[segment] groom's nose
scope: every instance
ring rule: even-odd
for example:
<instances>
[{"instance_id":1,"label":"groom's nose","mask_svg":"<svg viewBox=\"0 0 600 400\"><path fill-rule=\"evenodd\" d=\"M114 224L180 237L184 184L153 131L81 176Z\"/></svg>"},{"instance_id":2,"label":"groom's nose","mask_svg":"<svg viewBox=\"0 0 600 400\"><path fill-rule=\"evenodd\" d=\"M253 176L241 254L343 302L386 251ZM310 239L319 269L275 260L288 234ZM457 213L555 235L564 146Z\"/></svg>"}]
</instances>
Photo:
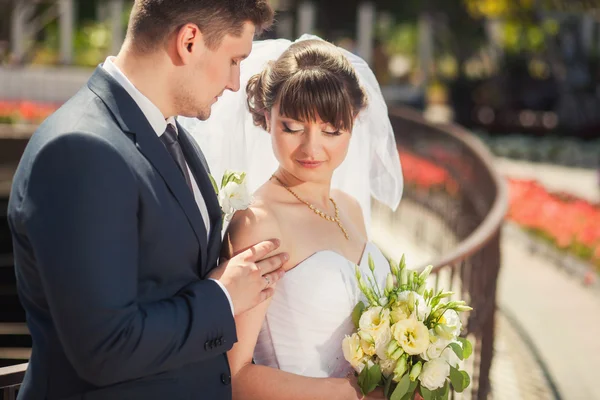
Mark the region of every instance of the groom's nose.
<instances>
[{"instance_id":1,"label":"groom's nose","mask_svg":"<svg viewBox=\"0 0 600 400\"><path fill-rule=\"evenodd\" d=\"M229 81L226 88L227 89L233 92L237 92L240 88L240 72L239 68L233 68L233 71L231 72Z\"/></svg>"}]
</instances>

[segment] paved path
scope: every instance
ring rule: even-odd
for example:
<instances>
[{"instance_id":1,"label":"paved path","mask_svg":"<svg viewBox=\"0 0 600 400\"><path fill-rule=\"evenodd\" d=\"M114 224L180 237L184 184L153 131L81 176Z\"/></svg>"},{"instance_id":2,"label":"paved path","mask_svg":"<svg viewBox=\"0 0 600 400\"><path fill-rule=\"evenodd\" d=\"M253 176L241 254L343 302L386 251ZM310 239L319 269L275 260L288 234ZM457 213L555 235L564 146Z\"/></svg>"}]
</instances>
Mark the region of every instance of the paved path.
<instances>
[{"instance_id":1,"label":"paved path","mask_svg":"<svg viewBox=\"0 0 600 400\"><path fill-rule=\"evenodd\" d=\"M503 260L498 293L500 307L513 317L532 340L564 399L600 400L600 370L597 365L600 355L600 297L597 291L583 286L580 281L554 265L550 260L530 253L523 236L510 227L506 227L503 238L502 251ZM498 159L497 164L506 176L537 180L550 190L564 191L595 202L600 202L600 192L596 180L596 171L517 161Z\"/></svg>"},{"instance_id":2,"label":"paved path","mask_svg":"<svg viewBox=\"0 0 600 400\"><path fill-rule=\"evenodd\" d=\"M600 370L597 365L600 357L600 297L596 292L581 285L581 283L557 268L544 258L531 254L521 236L505 230L502 245L502 267L500 273L498 292L499 307L513 317L531 340L535 350L546 365L563 399L587 400L600 399Z\"/></svg>"}]
</instances>

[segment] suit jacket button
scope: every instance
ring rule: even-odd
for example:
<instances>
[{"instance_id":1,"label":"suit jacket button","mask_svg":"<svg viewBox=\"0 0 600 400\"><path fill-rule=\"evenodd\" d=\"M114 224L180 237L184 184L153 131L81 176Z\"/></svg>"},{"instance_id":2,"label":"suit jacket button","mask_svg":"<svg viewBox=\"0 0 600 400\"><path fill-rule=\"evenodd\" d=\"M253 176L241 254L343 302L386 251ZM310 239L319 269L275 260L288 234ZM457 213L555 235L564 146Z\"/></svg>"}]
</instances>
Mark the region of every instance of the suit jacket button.
<instances>
[{"instance_id":1,"label":"suit jacket button","mask_svg":"<svg viewBox=\"0 0 600 400\"><path fill-rule=\"evenodd\" d=\"M207 352L210 348L210 344L209 341L206 341L204 345L204 348Z\"/></svg>"},{"instance_id":2,"label":"suit jacket button","mask_svg":"<svg viewBox=\"0 0 600 400\"><path fill-rule=\"evenodd\" d=\"M218 346L222 346L223 342L222 338L218 338L216 342Z\"/></svg>"},{"instance_id":3,"label":"suit jacket button","mask_svg":"<svg viewBox=\"0 0 600 400\"><path fill-rule=\"evenodd\" d=\"M221 380L224 385L229 385L231 382L231 376L229 374L225 373L224 373L222 374L221 375Z\"/></svg>"}]
</instances>

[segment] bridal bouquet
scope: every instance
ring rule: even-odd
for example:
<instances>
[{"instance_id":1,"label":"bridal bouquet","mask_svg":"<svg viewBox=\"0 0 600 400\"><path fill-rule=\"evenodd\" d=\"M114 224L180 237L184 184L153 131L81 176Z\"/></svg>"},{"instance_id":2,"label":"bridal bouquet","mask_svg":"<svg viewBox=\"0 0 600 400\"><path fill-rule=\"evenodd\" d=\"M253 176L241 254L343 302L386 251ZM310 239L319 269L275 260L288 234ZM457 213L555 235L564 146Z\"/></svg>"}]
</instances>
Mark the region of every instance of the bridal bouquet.
<instances>
[{"instance_id":1,"label":"bridal bouquet","mask_svg":"<svg viewBox=\"0 0 600 400\"><path fill-rule=\"evenodd\" d=\"M472 310L464 301L446 301L453 292L426 290L426 281L433 267L428 267L421 273L407 271L404 256L398 265L392 262L384 289L376 285L373 260L369 256L369 264L373 279L369 276L363 277L357 266L356 271L357 284L369 303L358 302L351 316L358 331L344 339L342 345L344 356L358 374L358 384L365 395L379 386L383 387L387 399L395 400L411 400L417 392L426 400L448 399L451 385L456 392L461 392L471 383L468 373L459 369L459 362L472 354L472 344L460 336L462 326L459 313Z\"/></svg>"}]
</instances>

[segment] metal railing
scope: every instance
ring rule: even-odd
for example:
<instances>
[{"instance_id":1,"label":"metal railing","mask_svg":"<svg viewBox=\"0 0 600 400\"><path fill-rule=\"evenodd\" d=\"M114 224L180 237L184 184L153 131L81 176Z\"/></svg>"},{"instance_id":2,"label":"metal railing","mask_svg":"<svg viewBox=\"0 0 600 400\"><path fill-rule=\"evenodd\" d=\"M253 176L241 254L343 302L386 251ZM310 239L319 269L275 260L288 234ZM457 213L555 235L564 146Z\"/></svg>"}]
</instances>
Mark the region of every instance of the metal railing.
<instances>
[{"instance_id":1,"label":"metal railing","mask_svg":"<svg viewBox=\"0 0 600 400\"><path fill-rule=\"evenodd\" d=\"M28 364L26 363L16 365L0 368L0 393L2 396L0 399L5 400L15 400L18 389L23 379Z\"/></svg>"},{"instance_id":2,"label":"metal railing","mask_svg":"<svg viewBox=\"0 0 600 400\"><path fill-rule=\"evenodd\" d=\"M468 316L463 333L474 343L474 353L464 368L471 373L472 385L469 393L462 393L461 398L486 399L491 390L489 375L493 356L494 322L496 307L496 287L500 264L500 241L501 227L508 203L507 192L504 182L494 168L491 155L481 142L465 130L455 125L434 125L426 122L419 112L399 107L390 112L405 177L405 189L403 199L398 210L393 212L376 204L373 211L394 229L399 229L415 243L431 252L433 258L421 265L421 269L430 264L434 264L431 286L455 292L457 297L468 302L474 309Z\"/></svg>"},{"instance_id":3,"label":"metal railing","mask_svg":"<svg viewBox=\"0 0 600 400\"><path fill-rule=\"evenodd\" d=\"M419 113L408 109L394 109L390 113L403 165L406 183L404 198L398 211L391 215L385 216L383 208L375 204L374 212L387 219L386 223L404 229L416 241L429 247L435 255L432 285L453 291L474 308L466 322L466 335L474 342L474 351L470 364L464 367L471 372L472 384L470 392L462 396L480 399L486 399L490 391L489 374L493 355L494 321L496 306L496 286L500 263L500 230L507 205L507 193L503 182L492 166L492 156L479 141L463 129L453 125L439 126L427 123ZM0 387L5 399L14 399L18 385L22 380L27 363L0 369ZM422 165L411 165L411 157L438 168L437 173L442 172L442 179L423 182L411 181L410 177L414 175L411 168L423 168Z\"/></svg>"}]
</instances>

